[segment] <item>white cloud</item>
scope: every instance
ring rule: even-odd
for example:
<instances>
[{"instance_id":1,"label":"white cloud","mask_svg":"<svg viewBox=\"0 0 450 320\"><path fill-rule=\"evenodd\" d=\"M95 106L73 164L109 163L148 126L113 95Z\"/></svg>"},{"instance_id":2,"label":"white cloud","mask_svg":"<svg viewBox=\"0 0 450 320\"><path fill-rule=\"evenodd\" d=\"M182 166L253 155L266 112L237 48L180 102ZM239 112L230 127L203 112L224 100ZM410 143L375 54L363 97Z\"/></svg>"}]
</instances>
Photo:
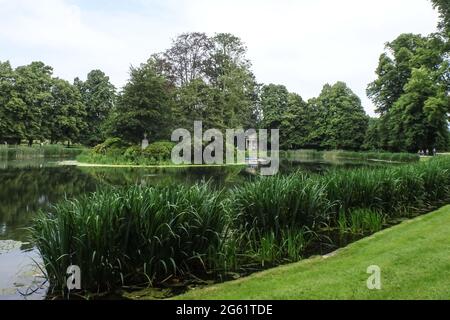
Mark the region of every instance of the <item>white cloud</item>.
<instances>
[{"instance_id":1,"label":"white cloud","mask_svg":"<svg viewBox=\"0 0 450 320\"><path fill-rule=\"evenodd\" d=\"M156 1L132 0L117 2L97 0L101 5L92 8L92 1L76 0L0 0L0 60L9 59L14 65L25 64L33 60L42 60L55 68L55 74L69 80L77 76L83 76L92 69L100 68L110 75L116 86L121 87L127 79L129 66L143 62L154 52L162 51L170 45L171 39L181 32L202 31L212 34L216 32L231 32L241 37L247 44L254 71L260 82L285 84L290 90L300 93L304 98L310 98L319 94L323 84L343 80L362 98L367 111L373 115L373 106L364 94L368 83L373 80L379 54L383 51L384 44L404 32L421 33L425 34L433 32L437 23L437 16L428 0L313 0L220 0ZM112 11L113 4L120 7Z\"/></svg>"}]
</instances>

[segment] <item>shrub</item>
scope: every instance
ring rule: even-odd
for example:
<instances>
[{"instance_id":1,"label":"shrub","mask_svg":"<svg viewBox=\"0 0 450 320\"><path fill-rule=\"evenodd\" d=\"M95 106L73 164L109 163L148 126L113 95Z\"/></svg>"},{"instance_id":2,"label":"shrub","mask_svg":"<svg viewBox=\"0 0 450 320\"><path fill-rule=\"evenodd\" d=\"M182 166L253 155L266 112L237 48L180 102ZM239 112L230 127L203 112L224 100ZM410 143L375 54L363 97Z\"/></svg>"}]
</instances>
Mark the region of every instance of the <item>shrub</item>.
<instances>
[{"instance_id":1,"label":"shrub","mask_svg":"<svg viewBox=\"0 0 450 320\"><path fill-rule=\"evenodd\" d=\"M97 154L105 155L109 153L124 149L127 145L121 138L108 138L104 143L100 144L93 148L93 152Z\"/></svg>"},{"instance_id":2,"label":"shrub","mask_svg":"<svg viewBox=\"0 0 450 320\"><path fill-rule=\"evenodd\" d=\"M148 157L154 159L158 161L167 161L171 159L172 148L173 149L175 145L175 144L171 142L167 142L161 141L163 142L156 142L149 145L143 152L143 156Z\"/></svg>"}]
</instances>

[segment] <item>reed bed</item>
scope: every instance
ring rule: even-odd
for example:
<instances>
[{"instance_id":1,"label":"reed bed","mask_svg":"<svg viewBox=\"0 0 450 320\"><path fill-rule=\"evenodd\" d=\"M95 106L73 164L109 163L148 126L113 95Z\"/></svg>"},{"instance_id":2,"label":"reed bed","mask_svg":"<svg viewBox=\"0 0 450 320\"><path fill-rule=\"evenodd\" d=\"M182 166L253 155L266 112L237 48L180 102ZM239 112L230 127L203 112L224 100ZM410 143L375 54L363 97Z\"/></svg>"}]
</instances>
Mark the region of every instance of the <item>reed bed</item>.
<instances>
[{"instance_id":1,"label":"reed bed","mask_svg":"<svg viewBox=\"0 0 450 320\"><path fill-rule=\"evenodd\" d=\"M331 230L341 233L368 234L381 230L384 226L405 213L421 213L429 211L450 200L450 158L443 157L424 162L384 168L336 169L320 175L297 173L286 176L261 177L227 191L216 191L206 184L189 187L176 186L143 188L137 187L99 192L76 201L67 201L48 212L39 215L32 230L32 239L42 255L52 288L64 289L67 265L79 265L83 273L83 289L91 291L103 291L136 284L159 285L170 279L213 275L218 278L229 272L244 273L302 259L307 252Z\"/></svg>"},{"instance_id":2,"label":"reed bed","mask_svg":"<svg viewBox=\"0 0 450 320\"><path fill-rule=\"evenodd\" d=\"M126 285L146 283L155 285L173 277L182 277L190 273L199 275L215 267L210 257L216 256L221 247L226 231L226 225L219 193L211 193L208 185L190 187L175 186L156 188L145 188L137 187L99 192L75 201L69 201L58 206L51 213L41 213L32 230L32 236L44 260L47 276L54 289L64 290L66 268L70 265L78 265L83 272L82 287L90 292L107 291Z\"/></svg>"}]
</instances>

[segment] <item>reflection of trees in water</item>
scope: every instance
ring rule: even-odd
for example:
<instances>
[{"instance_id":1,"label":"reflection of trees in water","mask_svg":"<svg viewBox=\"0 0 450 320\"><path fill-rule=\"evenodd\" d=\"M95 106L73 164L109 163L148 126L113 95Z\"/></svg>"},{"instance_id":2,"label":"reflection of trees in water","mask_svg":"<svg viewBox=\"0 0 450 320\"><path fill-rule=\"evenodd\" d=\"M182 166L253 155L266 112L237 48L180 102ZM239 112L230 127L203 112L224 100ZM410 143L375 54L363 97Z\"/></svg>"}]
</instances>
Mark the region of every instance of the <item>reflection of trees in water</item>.
<instances>
[{"instance_id":1,"label":"reflection of trees in water","mask_svg":"<svg viewBox=\"0 0 450 320\"><path fill-rule=\"evenodd\" d=\"M95 190L96 182L93 178L73 168L66 167L40 169L36 168L10 168L6 170L0 170L0 224L4 225L0 238L12 237L16 240L24 240L20 234L24 234L22 230L17 230L17 228L28 226L29 222L38 210L58 202L66 197L71 198L87 192Z\"/></svg>"},{"instance_id":2,"label":"reflection of trees in water","mask_svg":"<svg viewBox=\"0 0 450 320\"><path fill-rule=\"evenodd\" d=\"M144 185L148 186L176 184L192 185L198 182L205 182L210 181L212 185L219 188L237 183L243 178L240 174L243 168L236 166L228 167L201 167L179 168L81 168L86 173L105 184L117 186L134 185Z\"/></svg>"}]
</instances>

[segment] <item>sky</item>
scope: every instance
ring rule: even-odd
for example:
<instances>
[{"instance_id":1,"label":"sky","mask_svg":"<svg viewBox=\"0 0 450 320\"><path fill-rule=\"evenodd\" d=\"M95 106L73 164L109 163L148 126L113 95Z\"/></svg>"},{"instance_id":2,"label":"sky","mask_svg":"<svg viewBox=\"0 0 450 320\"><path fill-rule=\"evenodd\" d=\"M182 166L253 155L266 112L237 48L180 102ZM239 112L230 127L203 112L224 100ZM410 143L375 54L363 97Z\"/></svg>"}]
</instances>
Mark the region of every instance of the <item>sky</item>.
<instances>
[{"instance_id":1,"label":"sky","mask_svg":"<svg viewBox=\"0 0 450 320\"><path fill-rule=\"evenodd\" d=\"M233 33L246 43L254 74L259 82L280 84L308 99L319 95L324 84L344 81L360 97L367 112L374 116L374 106L366 95L367 85L376 78L375 72L379 56L384 50L385 43L394 39L402 33L415 33L428 34L436 31L438 16L428 0L201 0L0 0L0 61L9 60L14 67L36 61L42 61L54 68L54 75L70 81L77 77L85 79L87 73L94 69L100 69L108 75L115 86L120 89L128 79L130 65L136 66L145 61L154 53L161 52L170 47L172 40L178 35L185 32L204 32L210 35L221 32Z\"/></svg>"}]
</instances>

